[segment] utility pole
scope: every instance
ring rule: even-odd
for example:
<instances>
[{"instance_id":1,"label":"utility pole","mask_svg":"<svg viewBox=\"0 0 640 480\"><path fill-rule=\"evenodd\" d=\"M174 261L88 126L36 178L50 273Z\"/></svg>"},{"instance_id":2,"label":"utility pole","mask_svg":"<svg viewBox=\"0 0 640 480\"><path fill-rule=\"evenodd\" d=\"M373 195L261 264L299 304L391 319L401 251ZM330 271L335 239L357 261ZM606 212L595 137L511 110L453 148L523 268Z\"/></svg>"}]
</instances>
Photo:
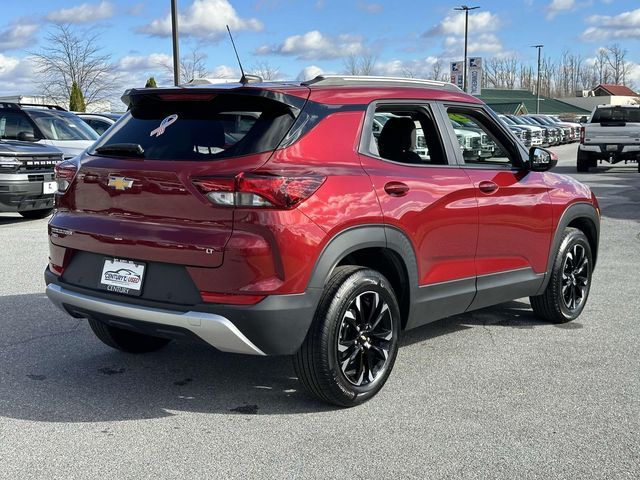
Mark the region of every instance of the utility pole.
<instances>
[{"instance_id":1,"label":"utility pole","mask_svg":"<svg viewBox=\"0 0 640 480\"><path fill-rule=\"evenodd\" d=\"M174 83L175 86L179 85L180 81L180 58L179 53L178 30L178 15L177 0L171 0L171 8L172 30L173 52Z\"/></svg>"},{"instance_id":2,"label":"utility pole","mask_svg":"<svg viewBox=\"0 0 640 480\"><path fill-rule=\"evenodd\" d=\"M541 54L541 50L544 45L541 44L532 46L532 48L537 48L538 53L537 62L537 76L536 97L536 114L539 114L540 100L540 76Z\"/></svg>"},{"instance_id":3,"label":"utility pole","mask_svg":"<svg viewBox=\"0 0 640 480\"><path fill-rule=\"evenodd\" d=\"M480 8L479 6L470 7L466 5L461 5L463 6L454 8L454 10L459 11L465 11L465 25L464 48L464 52L463 75L463 90L467 93L467 60L468 38L468 20L469 10L474 10Z\"/></svg>"}]
</instances>

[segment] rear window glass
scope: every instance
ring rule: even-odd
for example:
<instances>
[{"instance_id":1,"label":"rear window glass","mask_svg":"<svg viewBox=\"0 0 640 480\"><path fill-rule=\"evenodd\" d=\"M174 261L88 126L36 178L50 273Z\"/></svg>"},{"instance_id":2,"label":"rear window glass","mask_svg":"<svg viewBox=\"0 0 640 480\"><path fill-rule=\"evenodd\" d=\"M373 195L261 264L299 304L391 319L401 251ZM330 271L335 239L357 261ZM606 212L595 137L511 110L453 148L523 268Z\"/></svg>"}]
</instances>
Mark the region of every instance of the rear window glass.
<instances>
[{"instance_id":1,"label":"rear window glass","mask_svg":"<svg viewBox=\"0 0 640 480\"><path fill-rule=\"evenodd\" d=\"M290 128L296 117L290 106L263 97L235 94L220 94L207 101L181 101L143 100L134 104L130 111L96 144L95 148L118 144L138 144L143 148L145 158L160 160L213 160L265 152L275 149Z\"/></svg>"},{"instance_id":2,"label":"rear window glass","mask_svg":"<svg viewBox=\"0 0 640 480\"><path fill-rule=\"evenodd\" d=\"M599 108L595 110L591 123L617 122L640 122L640 108L612 107L614 108Z\"/></svg>"}]
</instances>

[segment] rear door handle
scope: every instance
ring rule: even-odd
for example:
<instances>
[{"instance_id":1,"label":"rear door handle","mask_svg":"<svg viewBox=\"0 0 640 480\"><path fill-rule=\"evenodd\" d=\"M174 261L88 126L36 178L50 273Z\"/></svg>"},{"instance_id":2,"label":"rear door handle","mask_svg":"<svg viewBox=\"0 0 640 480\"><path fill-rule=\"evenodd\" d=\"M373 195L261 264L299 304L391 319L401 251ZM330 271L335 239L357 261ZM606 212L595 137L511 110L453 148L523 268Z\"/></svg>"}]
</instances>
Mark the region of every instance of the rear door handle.
<instances>
[{"instance_id":1,"label":"rear door handle","mask_svg":"<svg viewBox=\"0 0 640 480\"><path fill-rule=\"evenodd\" d=\"M404 196L408 193L410 189L409 186L401 182L393 181L385 184L384 188L385 192L391 196L399 197Z\"/></svg>"},{"instance_id":2,"label":"rear door handle","mask_svg":"<svg viewBox=\"0 0 640 480\"><path fill-rule=\"evenodd\" d=\"M481 181L478 187L481 192L488 194L495 192L498 188L497 184L491 181Z\"/></svg>"}]
</instances>

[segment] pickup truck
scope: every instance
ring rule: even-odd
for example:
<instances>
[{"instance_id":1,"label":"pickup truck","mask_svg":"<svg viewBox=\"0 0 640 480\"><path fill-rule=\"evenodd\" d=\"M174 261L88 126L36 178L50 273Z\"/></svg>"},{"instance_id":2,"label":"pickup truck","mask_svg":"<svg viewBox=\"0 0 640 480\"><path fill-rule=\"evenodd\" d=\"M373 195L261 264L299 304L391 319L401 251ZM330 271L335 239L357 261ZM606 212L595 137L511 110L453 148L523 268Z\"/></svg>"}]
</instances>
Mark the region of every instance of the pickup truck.
<instances>
[{"instance_id":1,"label":"pickup truck","mask_svg":"<svg viewBox=\"0 0 640 480\"><path fill-rule=\"evenodd\" d=\"M577 172L586 172L592 167L596 167L598 160L614 163L634 161L638 163L638 169L640 173L640 105L600 105L595 108L586 124L582 127L577 157Z\"/></svg>"}]
</instances>

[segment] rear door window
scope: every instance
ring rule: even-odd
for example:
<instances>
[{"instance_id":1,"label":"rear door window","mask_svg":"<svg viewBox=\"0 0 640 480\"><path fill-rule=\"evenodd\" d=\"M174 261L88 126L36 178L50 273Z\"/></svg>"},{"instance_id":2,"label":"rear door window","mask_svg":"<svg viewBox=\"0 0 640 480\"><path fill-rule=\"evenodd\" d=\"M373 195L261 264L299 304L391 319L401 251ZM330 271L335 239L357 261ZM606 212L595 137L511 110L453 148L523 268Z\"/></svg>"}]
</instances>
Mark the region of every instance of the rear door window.
<instances>
[{"instance_id":1,"label":"rear door window","mask_svg":"<svg viewBox=\"0 0 640 480\"><path fill-rule=\"evenodd\" d=\"M295 120L295 112L287 105L268 98L238 94L217 94L213 99L206 101L148 99L135 105L94 148L98 148L115 144L136 144L142 147L145 158L160 160L214 160L266 152L276 148Z\"/></svg>"}]
</instances>

